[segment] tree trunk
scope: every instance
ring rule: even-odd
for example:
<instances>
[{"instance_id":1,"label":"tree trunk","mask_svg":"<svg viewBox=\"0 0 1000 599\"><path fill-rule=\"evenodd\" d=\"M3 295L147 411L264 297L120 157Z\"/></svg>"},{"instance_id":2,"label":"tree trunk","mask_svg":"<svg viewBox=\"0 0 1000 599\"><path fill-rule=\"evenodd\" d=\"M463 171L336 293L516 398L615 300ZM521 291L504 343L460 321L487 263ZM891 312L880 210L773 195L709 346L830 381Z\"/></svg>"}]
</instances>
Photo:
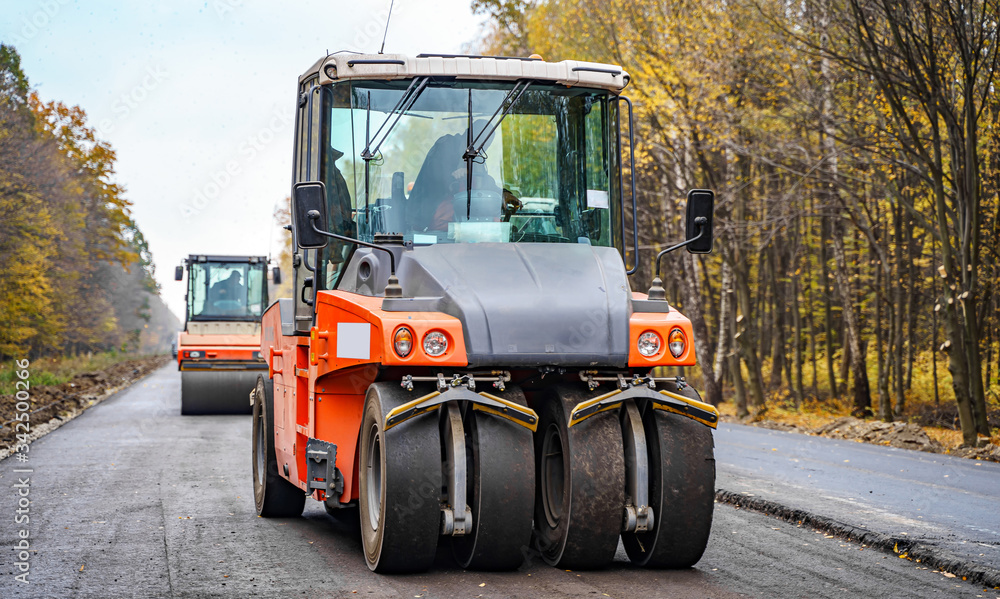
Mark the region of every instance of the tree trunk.
<instances>
[{"instance_id":1,"label":"tree trunk","mask_svg":"<svg viewBox=\"0 0 1000 599\"><path fill-rule=\"evenodd\" d=\"M793 358L793 383L794 397L796 409L800 409L804 398L802 363L802 326L800 313L798 305L798 275L794 275L791 282L792 292L792 301L791 306L793 325L794 329L792 354Z\"/></svg>"},{"instance_id":2,"label":"tree trunk","mask_svg":"<svg viewBox=\"0 0 1000 599\"><path fill-rule=\"evenodd\" d=\"M719 329L715 355L714 368L720 387L724 379L723 374L728 366L728 357L732 352L732 333L735 329L735 314L733 300L734 293L731 267L728 260L723 257L721 269L721 276L719 308Z\"/></svg>"},{"instance_id":3,"label":"tree trunk","mask_svg":"<svg viewBox=\"0 0 1000 599\"><path fill-rule=\"evenodd\" d=\"M781 259L774 255L778 252L777 244L772 244L772 248L768 253L769 268L771 277L773 305L771 324L771 369L769 385L769 389L780 389L782 381L782 372L785 367L785 316L786 296L785 287L782 281L783 267Z\"/></svg>"},{"instance_id":4,"label":"tree trunk","mask_svg":"<svg viewBox=\"0 0 1000 599\"><path fill-rule=\"evenodd\" d=\"M685 314L691 321L694 337L697 360L702 373L706 402L716 406L721 402L722 396L720 383L716 376L713 364L709 333L702 309L698 285L701 278L700 269L695 255L686 252L680 256L683 274L680 278L680 290L683 299Z\"/></svg>"},{"instance_id":5,"label":"tree trunk","mask_svg":"<svg viewBox=\"0 0 1000 599\"><path fill-rule=\"evenodd\" d=\"M932 275L932 284L931 288L935 303L932 313L932 345L931 349L932 365L932 374L934 390L934 398L935 406L940 405L940 393L938 375L937 356L940 349L938 343L938 316L941 309L941 304L937 294L937 278ZM934 239L932 235L932 255L935 255Z\"/></svg>"},{"instance_id":6,"label":"tree trunk","mask_svg":"<svg viewBox=\"0 0 1000 599\"><path fill-rule=\"evenodd\" d=\"M918 272L916 263L917 259L917 241L913 235L913 221L910 221L907 230L908 261L906 322L907 326L907 347L905 385L905 390L910 390L912 386L912 378L915 356L915 332L918 322L916 307L916 301L918 293Z\"/></svg>"},{"instance_id":7,"label":"tree trunk","mask_svg":"<svg viewBox=\"0 0 1000 599\"><path fill-rule=\"evenodd\" d=\"M799 281L800 277L798 244L801 237L798 215L794 220L795 242L791 251L792 256L789 267L791 272L790 293L790 301L787 306L791 313L793 329L792 354L792 367L789 378L793 390L796 409L800 409L803 402L804 396L802 365L803 360L802 347L802 325L799 304Z\"/></svg>"},{"instance_id":8,"label":"tree trunk","mask_svg":"<svg viewBox=\"0 0 1000 599\"><path fill-rule=\"evenodd\" d=\"M875 322L876 344L877 378L878 408L879 418L886 422L892 422L892 412L889 404L888 381L888 367L889 363L888 356L891 352L891 336L887 345L883 329L883 307L884 303L882 280L882 272L881 268L876 268L875 285Z\"/></svg>"},{"instance_id":9,"label":"tree trunk","mask_svg":"<svg viewBox=\"0 0 1000 599\"><path fill-rule=\"evenodd\" d=\"M749 414L747 400L742 371L740 367L740 357L736 352L730 354L727 358L729 365L729 369L732 374L734 390L737 417L744 420Z\"/></svg>"},{"instance_id":10,"label":"tree trunk","mask_svg":"<svg viewBox=\"0 0 1000 599\"><path fill-rule=\"evenodd\" d=\"M871 416L871 396L866 367L865 353L863 349L858 315L854 305L849 278L842 232L840 225L835 223L833 232L835 268L834 269L836 281L843 307L846 343L850 348L851 355L850 359L851 373L854 378L853 393L853 414L860 418Z\"/></svg>"},{"instance_id":11,"label":"tree trunk","mask_svg":"<svg viewBox=\"0 0 1000 599\"><path fill-rule=\"evenodd\" d=\"M832 275L829 268L829 259L827 253L829 241L829 219L824 215L821 220L820 260L822 264L822 281L824 293L824 319L826 350L826 362L828 373L830 396L838 396L838 386L836 372L834 366L834 344L833 339L834 335L832 309L832 289L831 285Z\"/></svg>"},{"instance_id":12,"label":"tree trunk","mask_svg":"<svg viewBox=\"0 0 1000 599\"><path fill-rule=\"evenodd\" d=\"M804 293L806 305L806 318L809 324L809 334L810 358L812 367L811 388L813 397L818 398L819 394L817 376L818 365L817 361L816 328L815 316L813 312L813 305L812 301L813 289L812 269L808 266L805 270L805 288ZM812 235L813 229L812 221L806 221L809 223L806 229L808 233L807 238L807 247L812 247L811 244L814 240ZM812 199L810 199L810 214L815 212L813 205Z\"/></svg>"},{"instance_id":13,"label":"tree trunk","mask_svg":"<svg viewBox=\"0 0 1000 599\"><path fill-rule=\"evenodd\" d=\"M902 204L897 204L894 217L896 276L891 285L894 290L893 337L895 346L893 351L894 365L893 372L895 391L895 400L894 414L898 417L903 417L905 406L905 398L903 368L903 324L906 313L906 306L904 297L903 262L903 232L902 221L904 214Z\"/></svg>"},{"instance_id":14,"label":"tree trunk","mask_svg":"<svg viewBox=\"0 0 1000 599\"><path fill-rule=\"evenodd\" d=\"M752 318L746 317L750 302L750 289L746 282L737 274L736 279L737 295L741 313L737 318L737 329L736 340L743 360L747 366L750 389L749 397L750 405L754 410L755 414L764 410L765 400L761 367L756 351Z\"/></svg>"}]
</instances>

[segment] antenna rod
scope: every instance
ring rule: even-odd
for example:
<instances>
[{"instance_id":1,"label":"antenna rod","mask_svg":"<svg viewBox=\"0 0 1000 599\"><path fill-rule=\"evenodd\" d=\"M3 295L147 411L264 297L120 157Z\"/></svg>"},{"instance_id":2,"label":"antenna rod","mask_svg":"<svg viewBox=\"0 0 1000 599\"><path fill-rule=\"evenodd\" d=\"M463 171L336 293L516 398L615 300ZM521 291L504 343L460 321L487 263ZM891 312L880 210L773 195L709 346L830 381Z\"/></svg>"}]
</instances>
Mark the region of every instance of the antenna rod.
<instances>
[{"instance_id":1,"label":"antenna rod","mask_svg":"<svg viewBox=\"0 0 1000 599\"><path fill-rule=\"evenodd\" d=\"M383 40L382 45L379 52L380 55L384 53L384 49L390 18L391 20L391 14L395 0L391 0L389 12L387 18Z\"/></svg>"}]
</instances>

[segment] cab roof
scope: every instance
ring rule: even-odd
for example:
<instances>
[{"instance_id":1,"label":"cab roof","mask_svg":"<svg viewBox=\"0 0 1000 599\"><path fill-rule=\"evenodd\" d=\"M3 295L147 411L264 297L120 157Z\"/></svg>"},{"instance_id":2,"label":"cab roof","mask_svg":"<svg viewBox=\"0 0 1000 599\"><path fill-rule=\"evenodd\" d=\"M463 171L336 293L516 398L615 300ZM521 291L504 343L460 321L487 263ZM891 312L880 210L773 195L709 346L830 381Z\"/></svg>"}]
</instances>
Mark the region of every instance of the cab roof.
<instances>
[{"instance_id":1,"label":"cab roof","mask_svg":"<svg viewBox=\"0 0 1000 599\"><path fill-rule=\"evenodd\" d=\"M346 79L373 80L408 79L421 76L454 77L458 79L486 81L515 81L525 79L550 82L567 86L605 89L615 93L621 92L628 84L630 77L621 67L609 64L575 61L547 62L537 58L434 54L421 54L414 57L395 54L355 54L340 53L320 58L299 79L300 84L318 74L320 85Z\"/></svg>"},{"instance_id":2,"label":"cab roof","mask_svg":"<svg viewBox=\"0 0 1000 599\"><path fill-rule=\"evenodd\" d=\"M266 264L270 261L264 256L228 255L217 255L195 254L190 254L187 259L188 263L209 262L247 262L253 264L261 263Z\"/></svg>"}]
</instances>

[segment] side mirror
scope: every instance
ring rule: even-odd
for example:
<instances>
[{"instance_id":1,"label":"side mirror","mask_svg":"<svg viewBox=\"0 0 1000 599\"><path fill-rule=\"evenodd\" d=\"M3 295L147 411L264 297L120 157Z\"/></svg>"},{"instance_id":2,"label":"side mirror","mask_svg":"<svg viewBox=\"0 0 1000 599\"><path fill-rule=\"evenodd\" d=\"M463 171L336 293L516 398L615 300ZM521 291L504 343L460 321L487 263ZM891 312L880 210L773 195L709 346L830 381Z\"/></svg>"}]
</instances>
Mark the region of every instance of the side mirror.
<instances>
[{"instance_id":1,"label":"side mirror","mask_svg":"<svg viewBox=\"0 0 1000 599\"><path fill-rule=\"evenodd\" d=\"M179 281L183 280L184 267L182 266L176 266L175 269L175 281Z\"/></svg>"},{"instance_id":2,"label":"side mirror","mask_svg":"<svg viewBox=\"0 0 1000 599\"><path fill-rule=\"evenodd\" d=\"M686 239L691 240L700 235L698 239L690 243L687 248L690 253L711 253L713 246L713 228L714 192L710 190L695 189L690 191L687 196L686 219Z\"/></svg>"},{"instance_id":3,"label":"side mirror","mask_svg":"<svg viewBox=\"0 0 1000 599\"><path fill-rule=\"evenodd\" d=\"M272 270L272 280L274 285L281 285L281 271L279 267L274 267Z\"/></svg>"},{"instance_id":4,"label":"side mirror","mask_svg":"<svg viewBox=\"0 0 1000 599\"><path fill-rule=\"evenodd\" d=\"M317 249L326 247L329 239L313 230L313 221L317 228L324 229L327 225L326 193L324 184L320 182L303 182L294 186L292 197L292 217L296 243L300 249ZM310 211L318 214L318 218L309 218Z\"/></svg>"}]
</instances>

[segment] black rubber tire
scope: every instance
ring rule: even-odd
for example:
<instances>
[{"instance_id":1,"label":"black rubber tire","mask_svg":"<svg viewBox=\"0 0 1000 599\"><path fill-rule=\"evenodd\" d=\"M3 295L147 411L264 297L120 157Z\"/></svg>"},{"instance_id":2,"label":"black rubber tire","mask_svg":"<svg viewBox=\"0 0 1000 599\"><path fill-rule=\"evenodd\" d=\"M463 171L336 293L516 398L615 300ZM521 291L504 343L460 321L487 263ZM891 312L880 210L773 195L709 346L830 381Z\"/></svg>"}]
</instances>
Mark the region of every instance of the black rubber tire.
<instances>
[{"instance_id":1,"label":"black rubber tire","mask_svg":"<svg viewBox=\"0 0 1000 599\"><path fill-rule=\"evenodd\" d=\"M249 394L255 387L260 371L248 370L181 370L181 415L252 414L252 407L249 401Z\"/></svg>"},{"instance_id":2,"label":"black rubber tire","mask_svg":"<svg viewBox=\"0 0 1000 599\"><path fill-rule=\"evenodd\" d=\"M442 461L437 412L421 415L384 431L385 418L390 410L419 396L419 392L410 394L393 383L375 383L370 386L366 397L360 438L359 487L360 527L367 565L371 570L381 573L403 573L424 571L432 565L438 541L441 517Z\"/></svg>"},{"instance_id":3,"label":"black rubber tire","mask_svg":"<svg viewBox=\"0 0 1000 599\"><path fill-rule=\"evenodd\" d=\"M715 462L712 428L681 415L653 409L647 403L642 415L649 458L649 490L650 504L654 511L654 527L645 533L622 533L622 542L631 561L636 565L653 568L689 568L700 560L707 545L711 528L714 506ZM679 391L669 390L700 401L698 393L690 386Z\"/></svg>"},{"instance_id":4,"label":"black rubber tire","mask_svg":"<svg viewBox=\"0 0 1000 599\"><path fill-rule=\"evenodd\" d=\"M472 512L473 524L470 534L452 538L453 553L460 566L470 569L496 571L515 569L520 566L531 540L533 508L535 497L535 472L533 452L533 437L530 430L497 416L474 410L467 406L463 419L465 434L468 471L467 500ZM519 388L508 387L506 392L490 392L512 403L527 406L524 395Z\"/></svg>"},{"instance_id":5,"label":"black rubber tire","mask_svg":"<svg viewBox=\"0 0 1000 599\"><path fill-rule=\"evenodd\" d=\"M275 455L273 419L273 381L258 376L253 409L253 445L252 463L255 501L257 514L262 517L299 517L303 512L306 496L304 492L287 480L281 477Z\"/></svg>"},{"instance_id":6,"label":"black rubber tire","mask_svg":"<svg viewBox=\"0 0 1000 599\"><path fill-rule=\"evenodd\" d=\"M560 386L553 389L540 406L540 424L535 436L536 473L537 477L535 511L535 543L544 560L551 565L566 569L594 569L607 566L612 560L617 549L624 507L625 469L621 428L615 412L597 414L568 429L569 414L574 406L593 395L582 389Z\"/></svg>"}]
</instances>

